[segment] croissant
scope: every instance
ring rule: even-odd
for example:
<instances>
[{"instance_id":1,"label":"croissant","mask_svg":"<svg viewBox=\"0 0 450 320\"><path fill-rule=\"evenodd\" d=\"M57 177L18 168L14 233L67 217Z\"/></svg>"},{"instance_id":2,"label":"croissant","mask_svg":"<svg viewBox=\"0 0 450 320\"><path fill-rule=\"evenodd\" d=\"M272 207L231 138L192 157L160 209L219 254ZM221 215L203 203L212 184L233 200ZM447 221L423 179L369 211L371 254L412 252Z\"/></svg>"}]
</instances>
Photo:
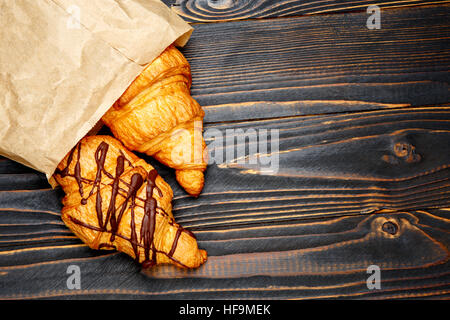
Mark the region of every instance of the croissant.
<instances>
[{"instance_id":1,"label":"croissant","mask_svg":"<svg viewBox=\"0 0 450 320\"><path fill-rule=\"evenodd\" d=\"M190 96L191 78L190 66L181 52L171 45L157 58L147 66L102 118L103 122L110 128L114 136L118 139L130 150L141 152L153 157L162 163L176 170L176 178L179 184L192 196L198 196L203 188L204 184L204 172L207 166L207 158L206 145L202 135L204 112L199 104Z\"/></svg>"},{"instance_id":2,"label":"croissant","mask_svg":"<svg viewBox=\"0 0 450 320\"><path fill-rule=\"evenodd\" d=\"M62 187L66 194L63 199L62 220L82 241L94 249L118 250L131 256L145 268L158 264L169 263L186 268L194 268L200 266L207 258L206 251L198 249L196 238L190 231L175 223L172 213L172 189L158 174L154 168L128 150L115 138L108 136L90 136L82 139L60 163L53 177Z\"/></svg>"}]
</instances>

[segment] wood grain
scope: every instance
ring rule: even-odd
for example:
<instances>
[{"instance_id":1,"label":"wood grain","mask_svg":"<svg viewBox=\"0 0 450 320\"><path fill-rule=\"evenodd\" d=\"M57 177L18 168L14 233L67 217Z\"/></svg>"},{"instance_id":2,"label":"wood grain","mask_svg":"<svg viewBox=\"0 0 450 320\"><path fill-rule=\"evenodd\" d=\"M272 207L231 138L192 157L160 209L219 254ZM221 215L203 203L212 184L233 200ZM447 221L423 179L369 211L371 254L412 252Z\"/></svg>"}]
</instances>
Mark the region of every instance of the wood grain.
<instances>
[{"instance_id":1,"label":"wood grain","mask_svg":"<svg viewBox=\"0 0 450 320\"><path fill-rule=\"evenodd\" d=\"M228 147L224 138L220 145L215 142L220 136L207 139L211 159L217 153L224 155L226 163L210 164L207 171L205 188L200 198L194 200L181 194L175 185L175 211L180 222L189 227L212 227L225 226L230 223L254 223L286 219L367 213L383 209L400 210L449 205L450 177L450 120L448 107L375 111L335 115L288 117L281 119L225 123L206 126L205 134L207 138L211 129L226 135L227 130L243 130L234 135L244 140L245 157L243 163L238 163L237 152L238 144ZM250 163L251 158L259 162L258 153L250 154L249 130L259 132L264 129L279 131L278 171L273 174L265 174L263 169L270 166ZM409 151L404 154L399 153L398 146L409 146ZM226 160L226 153L235 156Z\"/></svg>"},{"instance_id":2,"label":"wood grain","mask_svg":"<svg viewBox=\"0 0 450 320\"><path fill-rule=\"evenodd\" d=\"M199 199L190 198L176 183L173 171L146 156L139 155L153 165L174 190L174 215L177 221L195 233L201 248L208 250L209 260L202 268L190 271L163 266L144 271L126 255L114 252L91 250L69 231L60 218L62 190L50 188L44 175L5 158L0 158L0 299L101 299L108 298L149 299L283 299L343 298L362 299L448 299L450 295L450 179L449 6L439 6L383 10L382 29L370 31L365 28L366 14L361 12L194 25L196 30L184 52L193 69L193 94L206 109L205 138L212 156L223 153L225 161L208 165L205 187ZM278 132L278 150L255 148L251 133L256 133L257 143L263 131ZM368 265L378 265L381 269L381 289L369 290L366 284ZM70 264L81 268L81 290L69 290L66 284ZM258 160L274 156L278 165L268 172ZM281 11L271 13L256 6L276 4L268 2L253 2L260 13L282 15ZM316 2L320 10L334 9L330 2ZM357 6L356 2L346 1L339 8ZM100 134L111 134L105 127ZM226 137L236 143L227 145ZM280 1L281 8L289 3Z\"/></svg>"},{"instance_id":3,"label":"wood grain","mask_svg":"<svg viewBox=\"0 0 450 320\"><path fill-rule=\"evenodd\" d=\"M380 30L367 30L366 25L367 14L363 13L351 13L279 19L243 21L196 25L193 35L187 46L182 50L192 67L193 81L192 94L206 110L205 122L211 122L282 117L296 115L344 112L439 104L450 102L450 47L449 5L387 10L383 15L383 24Z\"/></svg>"},{"instance_id":4,"label":"wood grain","mask_svg":"<svg viewBox=\"0 0 450 320\"><path fill-rule=\"evenodd\" d=\"M213 124L206 124L204 133L210 154L210 159L223 162L210 163L206 172L206 182L201 197L195 199L188 196L175 181L173 171L160 165L145 155L139 155L155 166L174 191L174 213L180 223L195 230L200 227L218 228L229 224L256 223L283 220L368 213L386 209L399 211L422 208L450 206L450 105L431 108L406 108L316 116L304 116ZM59 198L63 195L48 188L26 192L6 191L0 192L0 203L3 208L11 208L20 203L20 209L59 213L60 209ZM273 163L260 164L264 155L250 138L253 131L259 145L263 130L278 130L278 152L271 153L271 145L266 146ZM3 181L14 180L16 176L3 175ZM238 158L238 149L245 151L242 157ZM233 144L227 145L227 137L233 140ZM264 172L272 166L275 172ZM221 160L216 155L223 155Z\"/></svg>"},{"instance_id":5,"label":"wood grain","mask_svg":"<svg viewBox=\"0 0 450 320\"><path fill-rule=\"evenodd\" d=\"M111 253L95 256L93 252L82 245L48 246L31 251L19 250L4 251L0 253L1 299L34 298L96 298L107 297L142 299L196 299L257 298L261 299L324 298L362 298L366 299L444 296L449 293L449 210L429 210L425 211L379 213L319 220L300 220L293 222L244 227L231 225L224 231L197 230L200 245L215 251L206 265L194 271L185 271L164 266L145 272L139 272L139 268L124 254ZM82 273L82 290L68 290L65 286L67 267L73 264L80 266ZM367 267L373 263L381 267L381 290L369 290L366 285ZM394 235L382 230L385 223L395 224L399 229ZM36 260L27 262L23 257L32 252ZM234 248L241 253L230 252L230 248ZM20 282L20 291L16 286Z\"/></svg>"},{"instance_id":6,"label":"wood grain","mask_svg":"<svg viewBox=\"0 0 450 320\"><path fill-rule=\"evenodd\" d=\"M258 0L254 1L244 0L162 0L170 7L187 21L192 22L211 22L235 20L263 18L285 17L303 15L359 11L364 11L371 5L377 5L382 9L412 6L441 3L448 3L448 1L430 1L412 0L390 1L356 1L352 0L338 1L332 1L324 0L320 1L306 0Z\"/></svg>"},{"instance_id":7,"label":"wood grain","mask_svg":"<svg viewBox=\"0 0 450 320\"><path fill-rule=\"evenodd\" d=\"M130 258L122 254L91 250L69 232L60 219L62 191L49 189L13 190L0 192L0 299L32 298L99 298L110 297L140 299L253 298L265 299L352 298L405 298L444 297L450 293L449 254L450 209L428 209L437 206L450 206L449 162L450 105L431 108L405 108L316 116L302 116L254 121L208 124L205 129L263 129L279 128L280 134L280 151L286 151L286 158L280 158L280 173L287 170L296 174L261 175L253 168L233 165L234 161L224 165L209 165L205 188L198 200L187 196L176 184L172 171L147 158L175 190L174 214L178 222L194 231L202 248L209 250L209 262L195 271L185 271L164 266L143 273ZM68 290L65 285L67 267L73 264L80 266L82 272L82 290ZM370 290L366 288L367 267L373 264L380 266L382 273L382 289ZM408 163L402 149L392 149L399 142L412 144L421 161ZM11 162L9 166L19 173L22 166ZM393 157L392 164L383 160L384 154ZM1 178L8 179L8 174L3 173Z\"/></svg>"}]
</instances>

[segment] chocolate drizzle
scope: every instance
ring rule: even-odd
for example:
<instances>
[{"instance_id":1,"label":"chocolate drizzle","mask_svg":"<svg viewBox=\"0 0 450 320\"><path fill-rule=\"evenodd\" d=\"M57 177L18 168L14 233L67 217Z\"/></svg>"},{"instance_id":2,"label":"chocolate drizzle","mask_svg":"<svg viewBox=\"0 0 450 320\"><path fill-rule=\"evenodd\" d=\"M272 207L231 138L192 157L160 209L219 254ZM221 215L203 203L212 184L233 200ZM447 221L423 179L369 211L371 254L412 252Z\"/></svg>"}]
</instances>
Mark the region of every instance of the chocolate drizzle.
<instances>
[{"instance_id":1,"label":"chocolate drizzle","mask_svg":"<svg viewBox=\"0 0 450 320\"><path fill-rule=\"evenodd\" d=\"M131 177L130 183L126 183L120 179L125 171L125 163L132 167L132 162L126 158L122 151L116 160L116 167L114 176L105 170L105 162L109 147L106 142L102 142L98 147L95 153L95 158L97 169L94 181L82 177L80 164L81 142L69 153L66 166L63 170L56 170L55 174L63 178L68 176L74 178L78 185L81 198L81 205L86 205L89 198L95 194L95 204L98 227L90 225L70 216L70 220L76 224L101 232L111 232L110 242L114 242L116 236L129 241L133 249L135 259L139 262L140 248L143 248L145 260L141 263L144 268L151 267L157 263L157 253L162 253L182 266L187 267L179 261L173 258L181 233L185 232L195 238L190 231L174 223L173 219L169 218L169 224L177 226L177 231L169 253L158 251L154 243L156 224L156 214L168 215L157 204L154 194L155 190L162 199L163 194L156 184L157 171L153 169L147 174L146 180L145 199L138 198L137 194L144 183L144 177L139 173L134 173ZM113 180L111 184L111 198L105 217L103 217L101 189L105 184L101 182L103 174ZM123 216L128 207L130 211L130 224L131 234L129 239L117 233ZM136 230L135 213L135 207L143 207L136 203L137 198L143 202L144 214L141 223L139 242ZM73 175L68 172L73 160L75 150L78 150ZM83 183L93 186L86 198L83 194ZM119 194L126 199L117 209L116 201ZM101 243L97 248L115 248L115 244ZM121 181L126 186L127 190L120 188Z\"/></svg>"},{"instance_id":2,"label":"chocolate drizzle","mask_svg":"<svg viewBox=\"0 0 450 320\"><path fill-rule=\"evenodd\" d=\"M152 247L152 256L150 260L149 253L150 250L145 250L145 259L143 263L143 267L149 267L156 263L156 255L155 246L153 245L153 241L156 224L156 201L153 197L153 192L156 185L155 181L157 174L156 170L151 170L148 175L147 179L146 194L146 198L144 204L144 216L141 227L140 233L141 237L141 241L146 249Z\"/></svg>"},{"instance_id":3,"label":"chocolate drizzle","mask_svg":"<svg viewBox=\"0 0 450 320\"><path fill-rule=\"evenodd\" d=\"M131 237L130 242L132 246L136 259L137 261L139 256L139 252L137 244L138 243L137 238L134 212L136 195L137 190L141 187L143 183L143 179L141 175L136 173L135 175L134 173L131 179L131 183L127 198L128 200L128 196L132 196L130 208L131 212Z\"/></svg>"},{"instance_id":4,"label":"chocolate drizzle","mask_svg":"<svg viewBox=\"0 0 450 320\"><path fill-rule=\"evenodd\" d=\"M180 235L183 230L182 228L178 228L176 234L170 251L168 255L172 257L176 249Z\"/></svg>"}]
</instances>

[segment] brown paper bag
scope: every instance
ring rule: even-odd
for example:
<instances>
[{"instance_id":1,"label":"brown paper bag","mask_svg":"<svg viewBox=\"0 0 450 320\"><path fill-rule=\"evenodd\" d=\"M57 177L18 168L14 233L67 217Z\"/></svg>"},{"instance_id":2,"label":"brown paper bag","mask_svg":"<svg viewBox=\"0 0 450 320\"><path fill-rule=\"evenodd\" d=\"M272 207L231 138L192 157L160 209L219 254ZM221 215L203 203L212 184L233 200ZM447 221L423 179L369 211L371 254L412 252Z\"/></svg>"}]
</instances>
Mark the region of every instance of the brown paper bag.
<instances>
[{"instance_id":1,"label":"brown paper bag","mask_svg":"<svg viewBox=\"0 0 450 320\"><path fill-rule=\"evenodd\" d=\"M0 37L2 44L0 48L0 154L44 173L49 180L58 164L71 149L93 128L103 115L122 94L139 73L171 43L182 46L186 43L193 29L160 1L151 0L0 0Z\"/></svg>"}]
</instances>

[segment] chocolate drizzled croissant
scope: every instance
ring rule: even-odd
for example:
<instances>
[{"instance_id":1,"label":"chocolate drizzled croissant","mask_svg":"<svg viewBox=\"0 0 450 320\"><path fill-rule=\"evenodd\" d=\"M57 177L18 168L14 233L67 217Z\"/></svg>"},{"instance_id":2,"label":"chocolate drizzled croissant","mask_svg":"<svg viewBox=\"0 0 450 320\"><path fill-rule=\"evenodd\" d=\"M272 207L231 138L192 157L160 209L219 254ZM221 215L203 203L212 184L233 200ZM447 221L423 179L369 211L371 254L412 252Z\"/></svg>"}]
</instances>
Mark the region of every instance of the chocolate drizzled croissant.
<instances>
[{"instance_id":1,"label":"chocolate drizzled croissant","mask_svg":"<svg viewBox=\"0 0 450 320\"><path fill-rule=\"evenodd\" d=\"M92 136L83 138L76 146L60 163L54 175L55 180L61 185L66 194L63 200L62 219L65 223L79 238L93 249L118 250L128 254L145 267L163 263L171 263L180 267L193 268L200 266L207 258L206 251L198 249L196 238L192 233L175 222L171 212L171 202L173 195L171 188L150 165L129 151L117 140L108 136Z\"/></svg>"},{"instance_id":2,"label":"chocolate drizzled croissant","mask_svg":"<svg viewBox=\"0 0 450 320\"><path fill-rule=\"evenodd\" d=\"M204 185L204 172L207 166L206 144L202 136L204 112L199 104L190 96L191 78L190 65L181 53L172 44L159 57L149 64L103 117L103 121L111 130L115 137L121 141L128 149L137 151L152 156L162 163L176 170L176 178L180 185L191 195L198 196Z\"/></svg>"}]
</instances>

